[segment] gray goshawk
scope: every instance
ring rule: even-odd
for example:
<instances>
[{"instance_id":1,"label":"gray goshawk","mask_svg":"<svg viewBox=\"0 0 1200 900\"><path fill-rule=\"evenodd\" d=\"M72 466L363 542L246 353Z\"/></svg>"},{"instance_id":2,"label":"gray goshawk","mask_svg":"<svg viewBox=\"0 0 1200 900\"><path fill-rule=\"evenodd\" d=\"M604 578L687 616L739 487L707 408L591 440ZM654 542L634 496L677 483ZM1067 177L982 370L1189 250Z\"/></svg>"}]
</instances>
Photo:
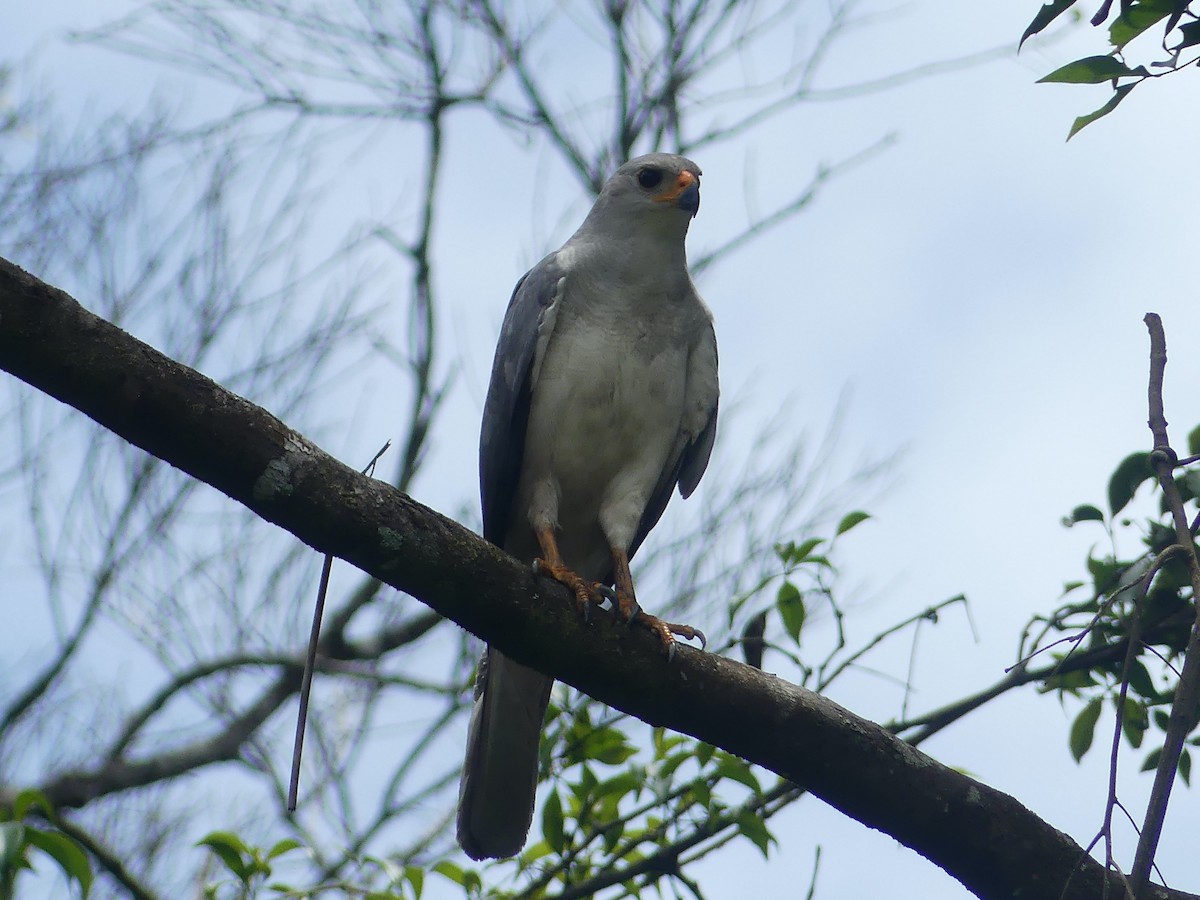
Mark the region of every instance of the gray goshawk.
<instances>
[{"instance_id":1,"label":"gray goshawk","mask_svg":"<svg viewBox=\"0 0 1200 900\"><path fill-rule=\"evenodd\" d=\"M681 155L649 154L626 163L609 179L582 225L569 240L520 279L509 302L498 343L482 423L480 461L484 537L519 559L535 561L540 570L571 588L582 610L599 600L598 585L615 585L616 610L621 619L650 628L671 653L675 635L703 637L691 627L666 623L639 610L628 562L663 512L676 486L686 499L705 472L714 441L718 406L717 350L711 315L696 291L686 268L685 235L699 207L699 167ZM480 664L460 792L457 831L461 847L474 859L511 856L522 849L532 818L538 769L538 744L553 679L519 664L488 647Z\"/></svg>"}]
</instances>

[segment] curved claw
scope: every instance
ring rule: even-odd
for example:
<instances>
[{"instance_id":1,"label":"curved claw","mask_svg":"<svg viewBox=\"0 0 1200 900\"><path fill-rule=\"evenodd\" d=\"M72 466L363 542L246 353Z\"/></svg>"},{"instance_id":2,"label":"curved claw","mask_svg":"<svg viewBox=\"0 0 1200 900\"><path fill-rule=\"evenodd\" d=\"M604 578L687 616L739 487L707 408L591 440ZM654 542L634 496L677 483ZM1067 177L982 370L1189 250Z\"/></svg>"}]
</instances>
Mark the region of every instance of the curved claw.
<instances>
[{"instance_id":1,"label":"curved claw","mask_svg":"<svg viewBox=\"0 0 1200 900\"><path fill-rule=\"evenodd\" d=\"M596 592L612 603L615 607L618 601L616 591L608 585L596 581L594 585Z\"/></svg>"},{"instance_id":2,"label":"curved claw","mask_svg":"<svg viewBox=\"0 0 1200 900\"><path fill-rule=\"evenodd\" d=\"M686 640L698 639L702 651L707 649L707 639L703 631L695 627L658 620L657 630L664 641L664 645L667 646L668 662L674 659L676 651L676 641L674 635Z\"/></svg>"},{"instance_id":3,"label":"curved claw","mask_svg":"<svg viewBox=\"0 0 1200 900\"><path fill-rule=\"evenodd\" d=\"M707 644L707 640L705 634L699 629L689 626L682 626L671 623L665 623L667 628L672 634L676 634L685 639L698 639L701 645L700 650L706 650ZM667 650L668 658L668 662L672 661L676 654L677 641L672 640Z\"/></svg>"},{"instance_id":4,"label":"curved claw","mask_svg":"<svg viewBox=\"0 0 1200 900\"><path fill-rule=\"evenodd\" d=\"M535 575L541 575L557 581L571 590L574 595L575 603L578 612L586 623L590 618L590 608L603 602L599 590L603 586L598 583L587 581L566 566L540 558L533 558L532 569Z\"/></svg>"},{"instance_id":5,"label":"curved claw","mask_svg":"<svg viewBox=\"0 0 1200 900\"><path fill-rule=\"evenodd\" d=\"M685 625L667 622L662 623L666 631L673 635L677 635L686 640L698 639L701 644L701 649L706 649L707 643L706 637L701 630L692 626Z\"/></svg>"}]
</instances>

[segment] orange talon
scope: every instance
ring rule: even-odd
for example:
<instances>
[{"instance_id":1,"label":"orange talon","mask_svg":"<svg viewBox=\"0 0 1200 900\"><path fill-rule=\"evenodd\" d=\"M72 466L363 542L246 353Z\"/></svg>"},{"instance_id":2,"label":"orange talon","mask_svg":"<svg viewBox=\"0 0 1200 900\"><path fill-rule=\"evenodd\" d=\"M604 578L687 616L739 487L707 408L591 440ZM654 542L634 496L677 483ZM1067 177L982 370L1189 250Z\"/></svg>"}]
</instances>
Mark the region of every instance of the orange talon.
<instances>
[{"instance_id":1,"label":"orange talon","mask_svg":"<svg viewBox=\"0 0 1200 900\"><path fill-rule=\"evenodd\" d=\"M584 579L572 570L562 565L555 565L543 559L534 559L535 571L544 574L569 588L574 594L577 611L587 620L590 615L590 606L603 604L603 599L597 589L597 585Z\"/></svg>"},{"instance_id":2,"label":"orange talon","mask_svg":"<svg viewBox=\"0 0 1200 900\"><path fill-rule=\"evenodd\" d=\"M691 626L670 623L642 611L636 599L634 592L627 553L614 547L612 553L614 564L614 579L616 586L618 618L630 624L635 623L652 631L658 638L670 661L676 653L676 642L673 635L678 635L687 639L700 639L702 648L706 646L706 639L702 631Z\"/></svg>"}]
</instances>

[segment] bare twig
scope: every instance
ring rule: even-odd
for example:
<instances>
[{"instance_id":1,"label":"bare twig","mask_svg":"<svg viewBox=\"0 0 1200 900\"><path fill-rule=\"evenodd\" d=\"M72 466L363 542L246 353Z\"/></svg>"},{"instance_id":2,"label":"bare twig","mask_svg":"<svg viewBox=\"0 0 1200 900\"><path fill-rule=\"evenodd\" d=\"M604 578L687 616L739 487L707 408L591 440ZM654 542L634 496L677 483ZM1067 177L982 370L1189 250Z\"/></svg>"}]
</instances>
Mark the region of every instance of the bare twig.
<instances>
[{"instance_id":1,"label":"bare twig","mask_svg":"<svg viewBox=\"0 0 1200 900\"><path fill-rule=\"evenodd\" d=\"M1118 808L1124 809L1117 795L1117 780L1119 752L1126 711L1126 702L1132 669L1143 648L1142 639L1142 609L1151 584L1163 564L1173 555L1182 549L1178 545L1172 545L1158 555L1140 581L1138 590L1130 606L1129 623L1126 632L1127 645L1122 667L1113 734L1110 748L1109 773L1104 819L1101 831L1105 844L1105 861L1108 868L1118 871L1113 851L1112 821L1114 810ZM1114 593L1114 600L1123 591L1119 590ZM1132 892L1128 880L1125 887Z\"/></svg>"},{"instance_id":2,"label":"bare twig","mask_svg":"<svg viewBox=\"0 0 1200 900\"><path fill-rule=\"evenodd\" d=\"M303 741L312 681L316 658L322 617L326 599L333 560L332 555L325 555L320 578L299 694L299 705L294 739L292 760L287 801L287 812L294 813L296 809ZM387 441L361 471L368 476L372 473L377 462L390 446L391 441Z\"/></svg>"},{"instance_id":3,"label":"bare twig","mask_svg":"<svg viewBox=\"0 0 1200 900\"><path fill-rule=\"evenodd\" d=\"M1149 880L1184 742L1196 721L1197 698L1200 693L1200 623L1193 622L1149 801L1130 876L1134 897L1139 900L1146 896ZM1194 604L1200 617L1200 570L1189 525L1173 475L1174 467L1178 457L1169 444L1163 399L1163 383L1167 356L1165 335L1160 316L1149 312L1144 319L1150 335L1149 421L1154 443L1151 460L1175 527L1177 544L1182 548L1188 566Z\"/></svg>"},{"instance_id":4,"label":"bare twig","mask_svg":"<svg viewBox=\"0 0 1200 900\"><path fill-rule=\"evenodd\" d=\"M959 604L967 606L967 598L961 594L931 606L883 630L860 648L845 658L827 675L822 672L818 673L817 691L824 691L838 676L889 637L909 627L930 620L935 620L939 612L951 606Z\"/></svg>"}]
</instances>

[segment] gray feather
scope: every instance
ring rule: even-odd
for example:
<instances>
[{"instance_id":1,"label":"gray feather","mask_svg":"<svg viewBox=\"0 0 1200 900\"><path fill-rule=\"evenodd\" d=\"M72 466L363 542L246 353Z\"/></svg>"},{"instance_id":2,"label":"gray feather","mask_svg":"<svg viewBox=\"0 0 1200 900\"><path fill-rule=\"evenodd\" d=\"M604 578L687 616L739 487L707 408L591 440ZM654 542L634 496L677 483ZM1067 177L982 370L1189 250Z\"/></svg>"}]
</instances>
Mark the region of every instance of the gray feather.
<instances>
[{"instance_id":1,"label":"gray feather","mask_svg":"<svg viewBox=\"0 0 1200 900\"><path fill-rule=\"evenodd\" d=\"M538 746L553 679L519 664L489 647L482 657L476 685L476 701L469 726L466 758L460 786L457 832L459 843L472 859L510 857L521 850L532 820L538 773Z\"/></svg>"},{"instance_id":2,"label":"gray feather","mask_svg":"<svg viewBox=\"0 0 1200 900\"><path fill-rule=\"evenodd\" d=\"M556 299L563 274L555 260L556 254L550 254L519 280L510 299L498 342L482 420L480 443L480 485L485 539L503 547L511 516L511 507L523 457L531 391L531 375L543 317Z\"/></svg>"}]
</instances>

